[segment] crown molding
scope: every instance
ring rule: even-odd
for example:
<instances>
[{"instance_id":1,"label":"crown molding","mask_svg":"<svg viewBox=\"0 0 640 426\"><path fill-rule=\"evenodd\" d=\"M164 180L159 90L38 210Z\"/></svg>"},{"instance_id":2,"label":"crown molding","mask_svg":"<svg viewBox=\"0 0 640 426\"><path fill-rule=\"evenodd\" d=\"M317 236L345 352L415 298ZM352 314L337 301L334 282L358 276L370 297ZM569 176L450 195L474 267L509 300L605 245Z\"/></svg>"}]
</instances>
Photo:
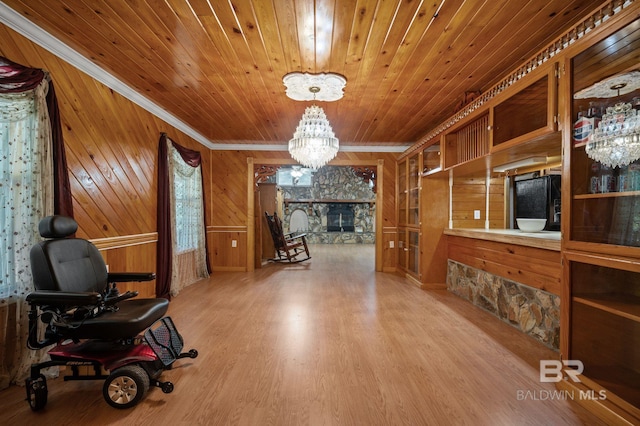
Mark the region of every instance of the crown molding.
<instances>
[{"instance_id":1,"label":"crown molding","mask_svg":"<svg viewBox=\"0 0 640 426\"><path fill-rule=\"evenodd\" d=\"M226 150L249 151L277 151L288 152L288 144L262 144L257 141L250 141L234 142L230 141L226 142L217 143L210 149L215 150ZM383 153L401 153L406 151L411 145L347 145L341 144L338 152Z\"/></svg>"},{"instance_id":2,"label":"crown molding","mask_svg":"<svg viewBox=\"0 0 640 426\"><path fill-rule=\"evenodd\" d=\"M57 56L146 110L167 123L191 137L212 150L214 145L210 140L178 118L144 96L137 91L66 44L30 21L0 1L0 22Z\"/></svg>"}]
</instances>

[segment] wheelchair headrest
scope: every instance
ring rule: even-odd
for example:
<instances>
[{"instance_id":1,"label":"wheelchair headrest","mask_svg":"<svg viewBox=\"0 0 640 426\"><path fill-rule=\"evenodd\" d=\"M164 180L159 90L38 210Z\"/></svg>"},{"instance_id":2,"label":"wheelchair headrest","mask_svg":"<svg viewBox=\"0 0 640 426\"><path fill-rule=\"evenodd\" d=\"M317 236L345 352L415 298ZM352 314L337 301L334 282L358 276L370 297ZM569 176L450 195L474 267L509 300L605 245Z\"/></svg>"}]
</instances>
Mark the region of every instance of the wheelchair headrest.
<instances>
[{"instance_id":1,"label":"wheelchair headrest","mask_svg":"<svg viewBox=\"0 0 640 426\"><path fill-rule=\"evenodd\" d=\"M76 221L69 217L57 215L54 215L43 218L39 223L39 233L44 238L64 238L73 234L77 231L78 225Z\"/></svg>"}]
</instances>

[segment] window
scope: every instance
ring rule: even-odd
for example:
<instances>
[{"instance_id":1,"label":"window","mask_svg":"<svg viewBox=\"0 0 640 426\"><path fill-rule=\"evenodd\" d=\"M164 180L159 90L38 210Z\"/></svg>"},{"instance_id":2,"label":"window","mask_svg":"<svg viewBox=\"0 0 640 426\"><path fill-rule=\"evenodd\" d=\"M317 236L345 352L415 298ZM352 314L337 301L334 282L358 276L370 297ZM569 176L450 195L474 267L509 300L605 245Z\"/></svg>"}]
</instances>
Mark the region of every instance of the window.
<instances>
[{"instance_id":1,"label":"window","mask_svg":"<svg viewBox=\"0 0 640 426\"><path fill-rule=\"evenodd\" d=\"M202 214L202 197L200 168L194 168L186 164L179 158L174 157L176 161L173 175L175 203L175 226L176 236L175 241L177 254L196 249L199 247L199 238L200 234L199 229L202 225L203 221ZM173 155L181 156L175 149Z\"/></svg>"},{"instance_id":2,"label":"window","mask_svg":"<svg viewBox=\"0 0 640 426\"><path fill-rule=\"evenodd\" d=\"M298 166L293 166L291 167L282 167L277 170L276 175L276 181L279 186L311 187L312 183L313 169L305 168Z\"/></svg>"},{"instance_id":3,"label":"window","mask_svg":"<svg viewBox=\"0 0 640 426\"><path fill-rule=\"evenodd\" d=\"M31 247L40 239L38 232L38 223L41 218L52 211L52 203L47 200L51 195L52 170L49 125L45 99L48 83L44 80L36 89L24 92L0 94L0 303L22 296L31 288L31 277L29 255Z\"/></svg>"}]
</instances>

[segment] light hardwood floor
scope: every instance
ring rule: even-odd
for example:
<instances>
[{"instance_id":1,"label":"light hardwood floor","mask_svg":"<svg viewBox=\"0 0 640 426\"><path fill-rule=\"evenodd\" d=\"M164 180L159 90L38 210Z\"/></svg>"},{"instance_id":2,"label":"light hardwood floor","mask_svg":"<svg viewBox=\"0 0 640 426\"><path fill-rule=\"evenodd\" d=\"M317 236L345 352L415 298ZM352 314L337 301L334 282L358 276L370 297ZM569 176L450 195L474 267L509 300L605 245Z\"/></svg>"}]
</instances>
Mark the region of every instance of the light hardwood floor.
<instances>
[{"instance_id":1,"label":"light hardwood floor","mask_svg":"<svg viewBox=\"0 0 640 426\"><path fill-rule=\"evenodd\" d=\"M555 386L539 381L539 359L557 359L559 355L478 308L444 291L423 291L397 275L374 272L373 246L346 246L313 245L311 261L295 265L271 264L253 273L215 273L210 279L190 286L172 300L169 312L184 338L186 348L197 348L199 358L178 360L175 368L162 374L176 385L173 394L164 394L154 387L139 405L129 410L112 409L102 400L102 381L77 382L49 381L49 402L42 412L32 413L24 400L24 388L15 386L0 393L0 424L95 425L107 424L146 425L206 425L223 424L270 425L572 425L600 423L574 402L549 398Z\"/></svg>"}]
</instances>

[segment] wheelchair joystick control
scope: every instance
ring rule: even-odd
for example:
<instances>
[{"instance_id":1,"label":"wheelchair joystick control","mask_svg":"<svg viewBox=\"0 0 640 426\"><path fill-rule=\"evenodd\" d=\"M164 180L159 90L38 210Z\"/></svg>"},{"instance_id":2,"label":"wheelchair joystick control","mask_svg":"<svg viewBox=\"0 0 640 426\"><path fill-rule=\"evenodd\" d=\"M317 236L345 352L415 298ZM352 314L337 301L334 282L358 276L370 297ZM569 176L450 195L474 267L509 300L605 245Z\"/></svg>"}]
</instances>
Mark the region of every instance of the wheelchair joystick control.
<instances>
[{"instance_id":1,"label":"wheelchair joystick control","mask_svg":"<svg viewBox=\"0 0 640 426\"><path fill-rule=\"evenodd\" d=\"M108 292L106 296L107 299L118 297L120 293L119 292L118 288L117 288L115 283L113 283Z\"/></svg>"}]
</instances>

